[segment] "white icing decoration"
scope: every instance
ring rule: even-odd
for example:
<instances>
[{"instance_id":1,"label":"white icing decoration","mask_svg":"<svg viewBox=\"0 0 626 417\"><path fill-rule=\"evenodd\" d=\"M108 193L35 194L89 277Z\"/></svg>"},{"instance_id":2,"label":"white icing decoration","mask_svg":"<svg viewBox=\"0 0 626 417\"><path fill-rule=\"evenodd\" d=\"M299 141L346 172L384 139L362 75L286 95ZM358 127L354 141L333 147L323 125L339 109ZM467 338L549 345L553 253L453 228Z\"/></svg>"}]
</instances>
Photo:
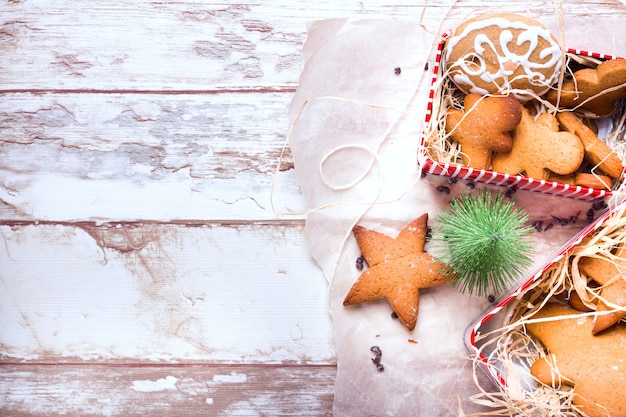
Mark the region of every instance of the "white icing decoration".
<instances>
[{"instance_id":1,"label":"white icing decoration","mask_svg":"<svg viewBox=\"0 0 626 417\"><path fill-rule=\"evenodd\" d=\"M516 68L522 68L524 76L532 86L548 88L557 81L563 58L560 46L554 41L549 30L538 26L529 25L518 21L511 21L504 18L496 17L473 22L467 25L462 33L451 38L446 49L446 61L451 65L461 70L453 75L453 81L458 84L470 86L470 93L486 94L489 92L475 83L469 78L474 76L487 83L497 83L503 89L510 89L512 80L508 78L515 70L507 70L504 65L512 62ZM474 52L460 58L453 63L449 62L450 55L455 45L475 31L479 31L491 26L497 26L502 29L498 40L502 55L498 54L498 50L491 39L486 34L478 32L474 40ZM496 72L489 72L482 56L488 47L496 53L500 65ZM514 36L510 29L524 30L518 36L515 43L518 47L525 43L529 44L527 51L520 56L509 49L509 45L514 41ZM550 45L538 52L542 60L549 56L549 60L543 63L530 61L530 57L538 47L539 39L544 39ZM537 70L554 68L552 75L548 78ZM467 65L468 57L473 65L478 65L477 69L473 70Z\"/></svg>"}]
</instances>

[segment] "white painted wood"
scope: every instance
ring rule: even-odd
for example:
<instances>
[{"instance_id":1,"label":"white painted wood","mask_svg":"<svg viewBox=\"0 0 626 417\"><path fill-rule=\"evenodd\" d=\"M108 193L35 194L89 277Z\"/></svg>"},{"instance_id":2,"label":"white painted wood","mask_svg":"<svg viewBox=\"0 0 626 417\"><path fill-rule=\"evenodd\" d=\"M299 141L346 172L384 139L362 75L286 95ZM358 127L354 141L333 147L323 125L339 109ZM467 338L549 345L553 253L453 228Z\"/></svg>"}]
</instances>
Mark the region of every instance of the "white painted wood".
<instances>
[{"instance_id":1,"label":"white painted wood","mask_svg":"<svg viewBox=\"0 0 626 417\"><path fill-rule=\"evenodd\" d=\"M0 134L0 199L6 203L0 207L0 219L31 219L47 221L114 220L179 220L226 219L235 220L276 218L270 199L278 211L302 212L306 209L294 176L290 152L280 159L288 130L287 113L292 93L247 94L239 93L205 94L66 94L51 93L42 95L22 94L6 94L0 102L0 114L4 117ZM274 175L280 163L279 175Z\"/></svg>"},{"instance_id":2,"label":"white painted wood","mask_svg":"<svg viewBox=\"0 0 626 417\"><path fill-rule=\"evenodd\" d=\"M0 409L5 416L116 416L212 416L219 417L242 416L267 416L278 417L285 416L330 417L333 398L333 382L336 371L333 366L240 366L219 365L215 366L196 365L190 366L141 366L73 365L7 365L0 367Z\"/></svg>"},{"instance_id":3,"label":"white painted wood","mask_svg":"<svg viewBox=\"0 0 626 417\"><path fill-rule=\"evenodd\" d=\"M12 361L108 361L141 362L145 361L239 363L331 363L335 360L330 319L327 311L328 291L325 281L308 253L301 223L287 224L216 224L189 226L147 224L2 226L0 252L0 357Z\"/></svg>"}]
</instances>

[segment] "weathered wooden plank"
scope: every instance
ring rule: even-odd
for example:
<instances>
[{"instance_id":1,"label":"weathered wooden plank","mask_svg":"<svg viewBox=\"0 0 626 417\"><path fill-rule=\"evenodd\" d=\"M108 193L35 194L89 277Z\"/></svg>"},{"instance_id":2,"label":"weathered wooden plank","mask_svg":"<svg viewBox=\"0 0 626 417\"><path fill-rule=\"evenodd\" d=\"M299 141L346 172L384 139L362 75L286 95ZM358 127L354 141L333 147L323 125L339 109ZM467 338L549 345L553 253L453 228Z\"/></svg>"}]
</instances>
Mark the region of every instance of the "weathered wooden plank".
<instances>
[{"instance_id":1,"label":"weathered wooden plank","mask_svg":"<svg viewBox=\"0 0 626 417\"><path fill-rule=\"evenodd\" d=\"M328 291L325 279L308 252L301 222L292 223L256 224L252 223L191 225L143 224L17 225L0 227L0 357L13 361L26 360L39 362L106 361L128 362L149 361L223 363L290 363L317 364L334 363L335 355L328 307Z\"/></svg>"},{"instance_id":2,"label":"weathered wooden plank","mask_svg":"<svg viewBox=\"0 0 626 417\"><path fill-rule=\"evenodd\" d=\"M7 416L90 416L94 415L119 416L233 416L331 416L334 379L337 370L333 365L325 366L169 366L54 365L30 365L0 364L0 414Z\"/></svg>"},{"instance_id":3,"label":"weathered wooden plank","mask_svg":"<svg viewBox=\"0 0 626 417\"><path fill-rule=\"evenodd\" d=\"M270 200L272 185L276 181L274 201L279 209L303 212L304 204L293 174L293 165L289 151L279 160L288 130L287 112L292 95L288 93L162 95L154 94L5 94L0 102L0 155L0 199L5 203L0 208L0 219L29 219L57 221L107 219L121 220L220 219L275 219ZM274 175L280 162L279 175Z\"/></svg>"},{"instance_id":4,"label":"weathered wooden plank","mask_svg":"<svg viewBox=\"0 0 626 417\"><path fill-rule=\"evenodd\" d=\"M484 10L503 10L502 1L397 1L392 4L383 1L351 2L337 2L330 0L310 2L304 8L301 3L272 0L260 2L221 2L203 3L182 1L172 2L123 0L114 3L102 2L95 4L64 0L51 4L44 0L6 1L0 4L0 50L2 57L0 68L1 89L8 90L158 90L271 89L296 87L303 63L300 48L306 36L306 22L317 19L356 16L364 17L413 19L435 30L452 5L461 14ZM565 14L595 16L610 15L622 4L617 0L564 2ZM555 9L554 1L535 0L506 3L507 11L551 15Z\"/></svg>"}]
</instances>

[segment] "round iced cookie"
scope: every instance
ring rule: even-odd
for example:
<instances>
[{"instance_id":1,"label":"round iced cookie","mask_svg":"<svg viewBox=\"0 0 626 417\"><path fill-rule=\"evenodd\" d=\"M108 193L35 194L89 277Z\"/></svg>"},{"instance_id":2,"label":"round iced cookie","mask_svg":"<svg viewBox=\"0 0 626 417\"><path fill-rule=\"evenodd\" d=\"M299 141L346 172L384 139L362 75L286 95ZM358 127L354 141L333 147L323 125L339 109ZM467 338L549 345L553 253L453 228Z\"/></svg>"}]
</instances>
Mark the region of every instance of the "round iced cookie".
<instances>
[{"instance_id":1,"label":"round iced cookie","mask_svg":"<svg viewBox=\"0 0 626 417\"><path fill-rule=\"evenodd\" d=\"M531 98L531 92L537 95L541 95L548 91L550 87L558 81L563 62L563 51L555 38L546 27L534 19L519 15L502 13L483 15L471 19L460 25L446 42L444 57L451 79L464 93L476 93L482 95L500 93L511 93L522 102Z\"/></svg>"}]
</instances>

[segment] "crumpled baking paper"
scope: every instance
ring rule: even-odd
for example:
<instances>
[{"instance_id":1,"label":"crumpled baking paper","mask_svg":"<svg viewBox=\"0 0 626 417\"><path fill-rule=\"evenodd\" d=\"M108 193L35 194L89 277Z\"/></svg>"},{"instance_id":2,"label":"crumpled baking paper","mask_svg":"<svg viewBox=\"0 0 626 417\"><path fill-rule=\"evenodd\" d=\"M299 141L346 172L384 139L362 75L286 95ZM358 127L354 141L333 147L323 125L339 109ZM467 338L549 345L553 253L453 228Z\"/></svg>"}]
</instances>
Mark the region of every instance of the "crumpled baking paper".
<instances>
[{"instance_id":1,"label":"crumpled baking paper","mask_svg":"<svg viewBox=\"0 0 626 417\"><path fill-rule=\"evenodd\" d=\"M469 398L479 391L474 378L486 389L497 390L483 373L474 373L464 343L465 328L490 305L487 299L462 293L448 285L422 290L417 327L410 332L391 316L392 310L385 300L347 307L342 306L343 299L360 273L356 266L360 251L352 235L355 223L394 236L408 223L425 212L429 214L429 226L436 228L435 216L447 207L452 197L468 190L466 183L449 184L446 177L421 176L416 160L426 107L435 47L441 38L412 21L374 19L368 20L330 19L311 23L303 50L305 65L290 110L289 142L293 155L297 178L308 206L306 235L310 250L328 279L330 291L330 312L333 322L337 356L337 373L333 411L335 417L374 416L455 416L485 411ZM566 227L556 226L548 232L534 233L535 247L534 267L546 261L558 247L582 228L589 202L518 191L513 198L534 219L550 220L551 216L580 215L580 222ZM372 345L381 348L384 371L379 372L373 362ZM609 48L603 53L615 53L616 39L605 26ZM595 50L586 37L577 47ZM554 18L549 27L558 32L559 20ZM437 186L448 186L450 194L437 191ZM457 22L450 22L444 29L452 29Z\"/></svg>"}]
</instances>

